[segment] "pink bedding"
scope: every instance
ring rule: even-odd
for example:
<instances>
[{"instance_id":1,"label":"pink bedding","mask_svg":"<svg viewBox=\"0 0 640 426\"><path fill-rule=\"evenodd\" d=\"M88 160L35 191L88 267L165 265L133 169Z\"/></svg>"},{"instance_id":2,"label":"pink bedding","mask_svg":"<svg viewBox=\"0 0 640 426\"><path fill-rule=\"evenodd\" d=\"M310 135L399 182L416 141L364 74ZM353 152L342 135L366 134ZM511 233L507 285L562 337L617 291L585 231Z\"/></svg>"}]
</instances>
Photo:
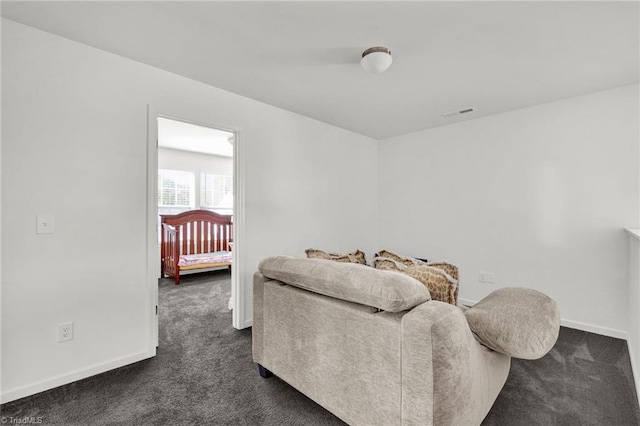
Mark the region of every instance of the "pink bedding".
<instances>
[{"instance_id":1,"label":"pink bedding","mask_svg":"<svg viewBox=\"0 0 640 426\"><path fill-rule=\"evenodd\" d=\"M231 262L232 258L232 253L227 251L218 251L218 252L195 254L185 255L181 255L177 266L187 266L200 264L215 263L224 263Z\"/></svg>"}]
</instances>

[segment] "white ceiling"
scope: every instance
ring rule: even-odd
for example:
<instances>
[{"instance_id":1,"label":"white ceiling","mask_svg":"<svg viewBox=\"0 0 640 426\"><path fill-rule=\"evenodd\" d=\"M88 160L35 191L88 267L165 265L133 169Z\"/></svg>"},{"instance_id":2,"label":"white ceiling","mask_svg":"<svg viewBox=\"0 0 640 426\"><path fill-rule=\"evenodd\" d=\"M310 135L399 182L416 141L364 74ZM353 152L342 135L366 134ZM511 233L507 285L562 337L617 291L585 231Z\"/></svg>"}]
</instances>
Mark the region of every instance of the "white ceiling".
<instances>
[{"instance_id":1,"label":"white ceiling","mask_svg":"<svg viewBox=\"0 0 640 426\"><path fill-rule=\"evenodd\" d=\"M4 17L304 115L379 139L573 96L638 83L639 65L639 2L223 2L118 2L66 2L2 1L2 13ZM395 61L387 72L377 75L365 73L358 64L362 51L377 44L390 47ZM478 111L463 117L443 118L442 113L474 106Z\"/></svg>"},{"instance_id":2,"label":"white ceiling","mask_svg":"<svg viewBox=\"0 0 640 426\"><path fill-rule=\"evenodd\" d=\"M158 146L164 148L229 157L233 157L233 146L229 139L233 138L233 133L162 117L158 119Z\"/></svg>"}]
</instances>

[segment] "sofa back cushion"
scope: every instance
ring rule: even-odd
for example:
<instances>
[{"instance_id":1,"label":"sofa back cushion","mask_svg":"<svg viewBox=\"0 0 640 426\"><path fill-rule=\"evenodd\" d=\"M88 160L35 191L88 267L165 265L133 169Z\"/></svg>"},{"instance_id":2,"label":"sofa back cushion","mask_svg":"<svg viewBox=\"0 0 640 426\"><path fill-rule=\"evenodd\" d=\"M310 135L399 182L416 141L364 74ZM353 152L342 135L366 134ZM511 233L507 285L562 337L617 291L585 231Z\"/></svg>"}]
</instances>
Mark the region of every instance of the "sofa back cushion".
<instances>
[{"instance_id":1,"label":"sofa back cushion","mask_svg":"<svg viewBox=\"0 0 640 426\"><path fill-rule=\"evenodd\" d=\"M262 260L259 265L259 270L264 276L293 286L324 295L365 305L391 312L398 312L410 309L431 299L429 291L417 280L406 275L391 271L379 270L364 265L353 263L340 263L323 259L308 259L285 256L274 256Z\"/></svg>"}]
</instances>

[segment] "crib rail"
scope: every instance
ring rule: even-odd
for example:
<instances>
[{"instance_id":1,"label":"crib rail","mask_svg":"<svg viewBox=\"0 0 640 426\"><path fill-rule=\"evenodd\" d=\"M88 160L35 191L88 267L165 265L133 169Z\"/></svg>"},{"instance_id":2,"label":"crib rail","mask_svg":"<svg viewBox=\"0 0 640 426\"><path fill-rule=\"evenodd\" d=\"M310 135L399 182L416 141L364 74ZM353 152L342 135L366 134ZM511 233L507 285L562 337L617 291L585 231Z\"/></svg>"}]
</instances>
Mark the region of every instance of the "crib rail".
<instances>
[{"instance_id":1,"label":"crib rail","mask_svg":"<svg viewBox=\"0 0 640 426\"><path fill-rule=\"evenodd\" d=\"M208 253L219 251L230 251L233 240L233 232L232 215L221 215L207 210L193 210L174 215L161 215L162 220L161 239L161 277L167 276L174 277L178 285L180 269L178 263L181 255Z\"/></svg>"},{"instance_id":2,"label":"crib rail","mask_svg":"<svg viewBox=\"0 0 640 426\"><path fill-rule=\"evenodd\" d=\"M180 239L179 230L170 225L162 224L163 238L161 244L161 257L162 267L161 276L164 277L164 274L171 276L175 276L178 265L180 253L179 251L180 245L179 246Z\"/></svg>"}]
</instances>

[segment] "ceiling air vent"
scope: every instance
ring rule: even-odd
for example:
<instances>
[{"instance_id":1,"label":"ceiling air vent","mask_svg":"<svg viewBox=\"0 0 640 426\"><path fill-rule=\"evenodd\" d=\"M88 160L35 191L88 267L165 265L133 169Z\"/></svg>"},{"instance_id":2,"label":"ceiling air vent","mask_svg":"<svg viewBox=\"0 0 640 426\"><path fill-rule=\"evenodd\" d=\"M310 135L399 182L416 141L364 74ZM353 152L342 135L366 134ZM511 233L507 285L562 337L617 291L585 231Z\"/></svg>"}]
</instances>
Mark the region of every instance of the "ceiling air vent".
<instances>
[{"instance_id":1,"label":"ceiling air vent","mask_svg":"<svg viewBox=\"0 0 640 426\"><path fill-rule=\"evenodd\" d=\"M472 107L468 108L466 108L461 110L448 112L442 114L443 117L446 118L472 113L476 111L476 109Z\"/></svg>"}]
</instances>

